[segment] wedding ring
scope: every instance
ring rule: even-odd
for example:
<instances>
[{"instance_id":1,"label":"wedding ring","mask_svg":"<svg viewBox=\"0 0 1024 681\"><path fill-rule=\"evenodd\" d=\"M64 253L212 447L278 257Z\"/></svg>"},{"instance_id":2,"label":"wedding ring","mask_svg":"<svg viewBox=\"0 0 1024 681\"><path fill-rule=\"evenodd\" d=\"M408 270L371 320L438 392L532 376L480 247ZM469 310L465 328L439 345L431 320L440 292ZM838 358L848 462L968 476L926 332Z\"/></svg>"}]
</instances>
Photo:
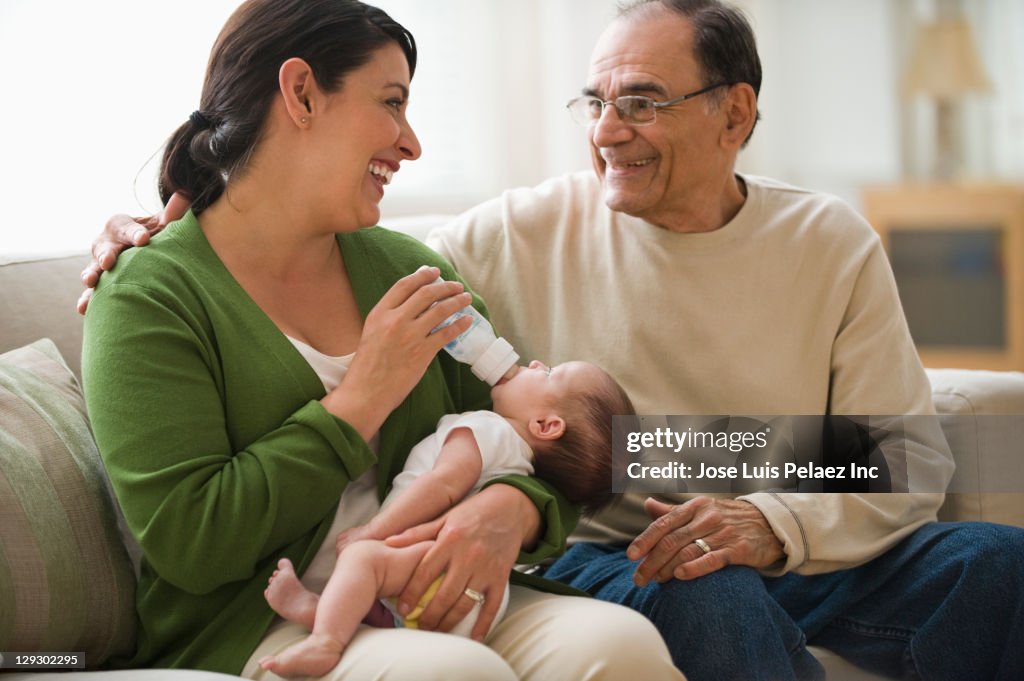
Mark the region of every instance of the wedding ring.
<instances>
[{"instance_id":1,"label":"wedding ring","mask_svg":"<svg viewBox=\"0 0 1024 681\"><path fill-rule=\"evenodd\" d=\"M481 593L471 588L468 587L464 589L464 594L471 599L477 603L482 605L485 601L485 596Z\"/></svg>"},{"instance_id":2,"label":"wedding ring","mask_svg":"<svg viewBox=\"0 0 1024 681\"><path fill-rule=\"evenodd\" d=\"M705 554L711 553L712 548L701 538L696 538L693 543L697 545L703 552Z\"/></svg>"}]
</instances>

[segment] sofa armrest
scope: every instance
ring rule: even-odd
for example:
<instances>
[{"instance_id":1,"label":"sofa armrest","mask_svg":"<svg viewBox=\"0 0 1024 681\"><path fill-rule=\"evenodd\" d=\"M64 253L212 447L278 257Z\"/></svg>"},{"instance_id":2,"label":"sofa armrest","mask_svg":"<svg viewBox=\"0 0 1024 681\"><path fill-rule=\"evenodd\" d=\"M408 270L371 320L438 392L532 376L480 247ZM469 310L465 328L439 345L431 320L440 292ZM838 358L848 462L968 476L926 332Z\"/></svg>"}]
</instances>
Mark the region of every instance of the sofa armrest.
<instances>
[{"instance_id":1,"label":"sofa armrest","mask_svg":"<svg viewBox=\"0 0 1024 681\"><path fill-rule=\"evenodd\" d=\"M1024 373L952 369L927 369L935 405L957 466L946 501L939 512L939 520L979 520L1024 526L1024 469L1024 377Z\"/></svg>"}]
</instances>

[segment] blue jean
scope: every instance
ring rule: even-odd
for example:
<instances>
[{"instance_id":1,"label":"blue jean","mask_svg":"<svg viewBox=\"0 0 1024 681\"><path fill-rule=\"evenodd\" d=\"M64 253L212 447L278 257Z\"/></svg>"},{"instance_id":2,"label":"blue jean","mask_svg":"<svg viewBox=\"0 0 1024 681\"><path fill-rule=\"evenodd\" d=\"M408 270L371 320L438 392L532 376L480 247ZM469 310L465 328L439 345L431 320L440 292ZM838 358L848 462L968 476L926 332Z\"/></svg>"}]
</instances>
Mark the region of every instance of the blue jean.
<instances>
[{"instance_id":1,"label":"blue jean","mask_svg":"<svg viewBox=\"0 0 1024 681\"><path fill-rule=\"evenodd\" d=\"M825 679L824 669L806 649L807 644L825 647L863 668L890 678L935 681L1019 681L1024 678L1024 529L987 523L932 523L921 528L886 553L859 567L818 575L769 578L748 567L731 566L701 578L636 587L631 580L637 563L627 560L622 547L593 544L576 544L545 573L545 577L562 581L602 599L628 606L650 617L666 641L676 664L690 681L772 681Z\"/></svg>"}]
</instances>

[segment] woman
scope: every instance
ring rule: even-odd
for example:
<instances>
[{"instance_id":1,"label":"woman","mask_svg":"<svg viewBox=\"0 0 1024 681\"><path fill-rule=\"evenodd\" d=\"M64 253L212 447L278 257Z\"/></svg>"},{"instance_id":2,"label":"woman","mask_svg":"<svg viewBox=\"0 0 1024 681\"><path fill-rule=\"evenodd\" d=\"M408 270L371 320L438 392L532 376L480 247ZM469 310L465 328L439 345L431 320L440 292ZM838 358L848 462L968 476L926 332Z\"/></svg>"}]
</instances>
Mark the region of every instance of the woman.
<instances>
[{"instance_id":1,"label":"woman","mask_svg":"<svg viewBox=\"0 0 1024 681\"><path fill-rule=\"evenodd\" d=\"M308 587L321 587L333 564L335 534L370 519L412 445L432 431L441 414L488 407L488 388L439 349L465 328L465 321L431 334L438 322L470 301L484 310L441 259L409 238L374 227L385 187L402 162L417 159L421 148L404 115L417 54L412 36L382 11L351 0L249 0L230 17L212 51L199 108L173 135L163 158L161 192L165 201L175 192L191 198L193 210L154 239L151 246L126 255L98 288L88 311L83 362L86 393L95 434L130 528L144 550L137 599L141 631L136 655L121 666L191 667L272 679L256 662L309 634L274 617L261 594L279 558L291 559ZM652 626L625 609L584 599L558 597L515 586L508 615L483 644L427 631L363 628L340 662L325 678L496 678L679 678ZM486 599L475 634L486 631L519 549L543 556L562 543L574 516L561 499L535 479L511 476L485 490L429 529L437 538L401 599L408 605L441 573L445 579L432 604L432 625L446 631L472 608L479 593Z\"/></svg>"}]
</instances>

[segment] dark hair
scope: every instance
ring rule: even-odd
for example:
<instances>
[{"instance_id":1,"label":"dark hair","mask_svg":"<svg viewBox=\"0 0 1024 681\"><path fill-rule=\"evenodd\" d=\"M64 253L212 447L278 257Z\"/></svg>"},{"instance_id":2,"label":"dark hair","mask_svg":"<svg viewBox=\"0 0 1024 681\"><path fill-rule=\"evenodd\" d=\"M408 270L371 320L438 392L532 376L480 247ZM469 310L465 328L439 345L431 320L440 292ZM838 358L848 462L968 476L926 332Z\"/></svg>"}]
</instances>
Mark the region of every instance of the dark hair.
<instances>
[{"instance_id":1,"label":"dark hair","mask_svg":"<svg viewBox=\"0 0 1024 681\"><path fill-rule=\"evenodd\" d=\"M620 6L619 11L620 18L656 4L676 12L690 21L694 28L694 53L701 68L704 87L715 83L748 83L758 96L762 79L762 71L754 33L744 13L737 8L717 0L637 0ZM721 89L708 94L709 100L716 104L722 101ZM761 115L758 109L751 130L744 142L746 146Z\"/></svg>"},{"instance_id":2,"label":"dark hair","mask_svg":"<svg viewBox=\"0 0 1024 681\"><path fill-rule=\"evenodd\" d=\"M582 507L584 515L592 515L613 501L613 431L612 416L635 416L635 409L625 390L609 375L602 371L605 380L597 389L587 393L574 394L564 406L565 431L561 437L536 448L534 458L534 474L548 482L572 503Z\"/></svg>"},{"instance_id":3,"label":"dark hair","mask_svg":"<svg viewBox=\"0 0 1024 681\"><path fill-rule=\"evenodd\" d=\"M220 33L211 52L200 101L199 115L194 115L172 134L164 152L159 183L160 196L165 203L175 191L188 196L197 215L220 197L230 176L244 169L260 139L261 132L278 87L278 75L281 64L293 56L308 62L318 85L328 93L341 89L345 75L369 62L374 51L395 41L405 53L411 76L415 69L417 54L413 35L381 10L354 0L248 0L233 13Z\"/></svg>"}]
</instances>

